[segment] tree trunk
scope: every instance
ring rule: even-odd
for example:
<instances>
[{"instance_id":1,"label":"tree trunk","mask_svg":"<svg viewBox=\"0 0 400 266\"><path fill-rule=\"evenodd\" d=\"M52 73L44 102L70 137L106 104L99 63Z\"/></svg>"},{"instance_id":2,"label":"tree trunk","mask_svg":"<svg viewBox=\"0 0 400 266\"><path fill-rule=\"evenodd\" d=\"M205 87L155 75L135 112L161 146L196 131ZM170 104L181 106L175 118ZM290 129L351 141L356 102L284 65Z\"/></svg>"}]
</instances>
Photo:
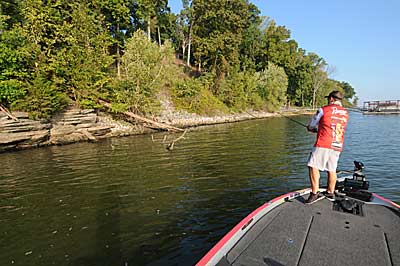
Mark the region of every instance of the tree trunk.
<instances>
[{"instance_id":1,"label":"tree trunk","mask_svg":"<svg viewBox=\"0 0 400 266\"><path fill-rule=\"evenodd\" d=\"M158 41L160 48L161 46L161 40L160 33L160 29L161 28L157 27L158 35Z\"/></svg>"},{"instance_id":2,"label":"tree trunk","mask_svg":"<svg viewBox=\"0 0 400 266\"><path fill-rule=\"evenodd\" d=\"M191 24L189 28L188 39L188 46L187 61L187 66L191 67L190 66L190 62L191 46L191 36L192 26Z\"/></svg>"},{"instance_id":3,"label":"tree trunk","mask_svg":"<svg viewBox=\"0 0 400 266\"><path fill-rule=\"evenodd\" d=\"M186 45L184 42L182 45L182 60L184 60L185 59Z\"/></svg>"},{"instance_id":4,"label":"tree trunk","mask_svg":"<svg viewBox=\"0 0 400 266\"><path fill-rule=\"evenodd\" d=\"M173 126L168 124L162 123L143 117L136 114L132 112L127 111L122 113L127 116L148 124L152 125L147 127L149 127L155 129L170 131L180 132L184 132L185 130ZM108 108L111 108L111 104L110 103L100 99L99 102L100 103Z\"/></svg>"},{"instance_id":5,"label":"tree trunk","mask_svg":"<svg viewBox=\"0 0 400 266\"><path fill-rule=\"evenodd\" d=\"M12 114L6 107L3 107L0 103L0 111L4 112L8 117L14 120L19 121L18 118L17 118L14 116Z\"/></svg>"},{"instance_id":6,"label":"tree trunk","mask_svg":"<svg viewBox=\"0 0 400 266\"><path fill-rule=\"evenodd\" d=\"M187 66L191 67L190 66L190 61L191 47L191 40L189 36L188 48L187 57Z\"/></svg>"},{"instance_id":7,"label":"tree trunk","mask_svg":"<svg viewBox=\"0 0 400 266\"><path fill-rule=\"evenodd\" d=\"M117 44L116 60L117 70L117 78L120 79L121 79L120 66L120 50L119 41L117 40L118 41ZM117 32L119 32L119 22L117 25Z\"/></svg>"},{"instance_id":8,"label":"tree trunk","mask_svg":"<svg viewBox=\"0 0 400 266\"><path fill-rule=\"evenodd\" d=\"M313 111L315 109L315 105L316 91L317 91L314 87L313 94L312 105Z\"/></svg>"},{"instance_id":9,"label":"tree trunk","mask_svg":"<svg viewBox=\"0 0 400 266\"><path fill-rule=\"evenodd\" d=\"M148 17L147 30L148 39L150 42L151 38L151 26L150 28L151 24L151 19L149 18Z\"/></svg>"},{"instance_id":10,"label":"tree trunk","mask_svg":"<svg viewBox=\"0 0 400 266\"><path fill-rule=\"evenodd\" d=\"M120 66L120 48L118 44L117 46L117 56L116 60L117 70L117 78L120 79L121 79Z\"/></svg>"}]
</instances>

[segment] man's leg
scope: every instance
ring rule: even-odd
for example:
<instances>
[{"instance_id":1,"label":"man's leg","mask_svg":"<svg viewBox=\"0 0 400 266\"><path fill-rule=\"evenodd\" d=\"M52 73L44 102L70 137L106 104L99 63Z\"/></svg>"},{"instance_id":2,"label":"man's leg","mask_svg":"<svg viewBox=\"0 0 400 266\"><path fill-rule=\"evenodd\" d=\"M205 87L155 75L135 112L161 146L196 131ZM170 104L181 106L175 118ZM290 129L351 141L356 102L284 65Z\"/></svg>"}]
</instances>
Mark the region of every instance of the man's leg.
<instances>
[{"instance_id":1,"label":"man's leg","mask_svg":"<svg viewBox=\"0 0 400 266\"><path fill-rule=\"evenodd\" d=\"M318 192L319 188L319 186L320 174L319 169L313 167L309 167L309 175L312 191L314 194Z\"/></svg>"},{"instance_id":2,"label":"man's leg","mask_svg":"<svg viewBox=\"0 0 400 266\"><path fill-rule=\"evenodd\" d=\"M330 193L334 193L335 188L336 184L337 176L336 171L328 171L328 185L327 192Z\"/></svg>"}]
</instances>

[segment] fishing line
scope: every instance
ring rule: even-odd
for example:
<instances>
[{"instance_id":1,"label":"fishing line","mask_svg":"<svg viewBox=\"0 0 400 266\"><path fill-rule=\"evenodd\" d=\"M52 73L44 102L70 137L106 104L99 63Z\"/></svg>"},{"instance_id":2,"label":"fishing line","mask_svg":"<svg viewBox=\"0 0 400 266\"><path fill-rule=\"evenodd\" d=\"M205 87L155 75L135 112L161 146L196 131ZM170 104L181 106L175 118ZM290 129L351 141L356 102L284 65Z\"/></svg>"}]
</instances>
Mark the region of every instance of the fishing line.
<instances>
[{"instance_id":1,"label":"fishing line","mask_svg":"<svg viewBox=\"0 0 400 266\"><path fill-rule=\"evenodd\" d=\"M301 122L291 118L282 114L283 113L277 113L283 117L287 118L287 119L300 125L307 128L307 125Z\"/></svg>"}]
</instances>

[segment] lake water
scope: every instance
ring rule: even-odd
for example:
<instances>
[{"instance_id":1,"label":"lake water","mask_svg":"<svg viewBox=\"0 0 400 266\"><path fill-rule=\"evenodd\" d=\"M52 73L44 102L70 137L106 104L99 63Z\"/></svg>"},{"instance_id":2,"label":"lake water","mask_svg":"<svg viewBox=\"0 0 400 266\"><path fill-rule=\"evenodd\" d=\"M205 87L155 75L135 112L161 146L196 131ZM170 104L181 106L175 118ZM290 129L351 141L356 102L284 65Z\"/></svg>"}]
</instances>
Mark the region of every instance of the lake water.
<instances>
[{"instance_id":1,"label":"lake water","mask_svg":"<svg viewBox=\"0 0 400 266\"><path fill-rule=\"evenodd\" d=\"M271 199L284 193L309 186L307 170L305 163L315 137L299 125L285 118L266 119L197 128L189 132L184 139L176 143L173 151L168 151L163 143L164 134L149 135L110 139L96 143L83 143L0 154L0 265L80 265L84 266L119 265L193 265L226 233L238 222L258 206ZM345 149L341 156L339 169L353 169L353 160L364 161L371 190L395 202L400 203L400 116L364 116L359 113L351 113L345 143ZM298 121L307 122L309 116L297 116ZM178 137L169 135L166 142ZM321 185L327 181L323 173Z\"/></svg>"}]
</instances>

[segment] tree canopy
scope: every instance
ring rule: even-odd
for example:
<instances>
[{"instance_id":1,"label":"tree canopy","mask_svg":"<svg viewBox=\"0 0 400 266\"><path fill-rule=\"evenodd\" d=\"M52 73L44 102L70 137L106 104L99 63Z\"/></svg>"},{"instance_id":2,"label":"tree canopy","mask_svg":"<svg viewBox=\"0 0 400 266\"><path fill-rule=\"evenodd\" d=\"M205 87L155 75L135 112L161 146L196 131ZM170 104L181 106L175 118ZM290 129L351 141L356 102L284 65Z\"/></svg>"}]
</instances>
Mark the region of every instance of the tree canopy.
<instances>
[{"instance_id":1,"label":"tree canopy","mask_svg":"<svg viewBox=\"0 0 400 266\"><path fill-rule=\"evenodd\" d=\"M13 110L27 110L35 117L47 117L71 103L84 107L99 108L98 102L100 98L115 102L115 110L127 109L144 113L156 113L157 94L162 90L170 90L178 105L191 111L203 113L212 109L238 111L249 109L262 109L275 110L284 105L291 105L315 107L323 103L321 99L329 90L338 89L344 92L346 105L358 100L354 88L346 81L335 81L330 78L331 68L321 56L303 49L291 36L290 28L277 24L273 19L261 16L258 8L248 0L195 0L183 0L183 8L179 14L172 14L167 0L156 1L148 0L129 1L123 0L44 1L40 0L5 0L0 2L0 103ZM186 64L186 68L177 68L179 64ZM174 64L174 57L183 60Z\"/></svg>"}]
</instances>

